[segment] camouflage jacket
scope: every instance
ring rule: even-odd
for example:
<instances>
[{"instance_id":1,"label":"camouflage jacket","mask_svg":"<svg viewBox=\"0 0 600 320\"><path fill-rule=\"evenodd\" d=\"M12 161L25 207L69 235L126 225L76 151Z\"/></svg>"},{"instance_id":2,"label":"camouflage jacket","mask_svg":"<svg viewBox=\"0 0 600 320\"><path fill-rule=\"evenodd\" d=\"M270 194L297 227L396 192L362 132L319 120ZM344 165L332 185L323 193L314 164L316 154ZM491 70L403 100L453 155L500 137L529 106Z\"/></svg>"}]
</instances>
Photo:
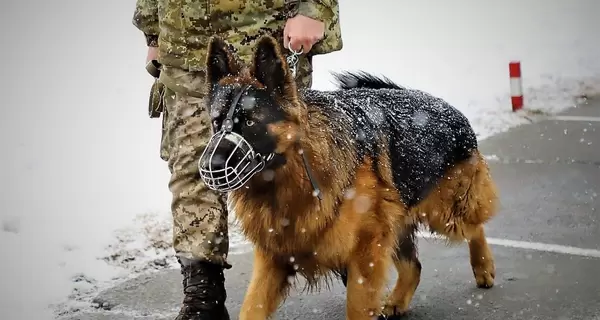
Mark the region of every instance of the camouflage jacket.
<instances>
[{"instance_id":1,"label":"camouflage jacket","mask_svg":"<svg viewBox=\"0 0 600 320\"><path fill-rule=\"evenodd\" d=\"M203 71L206 57L206 49L209 38L213 35L218 35L234 46L241 59L249 62L252 48L250 44L264 34L269 34L283 41L283 29L287 18L300 14L325 22L325 37L310 50L311 55L323 54L341 50L342 46L338 0L229 0L225 1L213 0L136 0L136 7L132 23L145 34L148 46L159 46L158 59L161 64L191 71Z\"/></svg>"}]
</instances>

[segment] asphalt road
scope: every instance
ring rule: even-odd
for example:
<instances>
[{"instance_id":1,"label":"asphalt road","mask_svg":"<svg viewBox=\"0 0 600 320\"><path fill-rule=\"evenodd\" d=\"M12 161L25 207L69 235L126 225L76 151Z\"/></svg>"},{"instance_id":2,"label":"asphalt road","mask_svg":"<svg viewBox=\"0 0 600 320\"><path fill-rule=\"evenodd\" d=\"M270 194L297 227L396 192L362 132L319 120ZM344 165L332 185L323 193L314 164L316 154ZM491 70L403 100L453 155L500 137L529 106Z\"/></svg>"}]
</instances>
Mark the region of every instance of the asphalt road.
<instances>
[{"instance_id":1,"label":"asphalt road","mask_svg":"<svg viewBox=\"0 0 600 320\"><path fill-rule=\"evenodd\" d=\"M582 319L591 320L600 318L600 122L591 119L557 120L548 119L517 128L485 140L481 145L484 154L489 156L490 166L499 188L502 202L500 214L488 226L487 230L495 257L497 270L495 286L490 289L477 289L469 265L467 246L447 247L437 239L419 239L420 259L423 265L422 279L411 306L411 311L404 319L416 320L463 319L501 320L514 319ZM181 302L181 277L177 270L168 270L149 276L142 276L100 293L95 300L105 307L97 311L71 315L64 320L172 320ZM345 288L339 283L331 290L313 294L295 293L279 308L276 319L316 319L345 320ZM237 319L237 314L251 273L251 256L246 254L232 256L233 268L226 273L228 293L228 306L233 319ZM563 115L573 116L600 117L600 98L567 111Z\"/></svg>"}]
</instances>

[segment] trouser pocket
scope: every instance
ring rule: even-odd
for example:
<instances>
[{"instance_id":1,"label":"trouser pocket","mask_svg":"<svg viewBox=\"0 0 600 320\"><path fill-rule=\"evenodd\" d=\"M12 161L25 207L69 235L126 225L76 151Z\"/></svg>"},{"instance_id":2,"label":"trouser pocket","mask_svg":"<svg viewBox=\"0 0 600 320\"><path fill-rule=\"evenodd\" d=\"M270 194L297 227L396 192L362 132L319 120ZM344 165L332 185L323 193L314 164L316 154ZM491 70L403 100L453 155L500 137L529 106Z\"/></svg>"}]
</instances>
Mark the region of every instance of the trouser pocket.
<instances>
[{"instance_id":1,"label":"trouser pocket","mask_svg":"<svg viewBox=\"0 0 600 320\"><path fill-rule=\"evenodd\" d=\"M157 78L151 88L149 100L148 110L148 114L150 118L158 118L164 110L164 99L165 87Z\"/></svg>"}]
</instances>

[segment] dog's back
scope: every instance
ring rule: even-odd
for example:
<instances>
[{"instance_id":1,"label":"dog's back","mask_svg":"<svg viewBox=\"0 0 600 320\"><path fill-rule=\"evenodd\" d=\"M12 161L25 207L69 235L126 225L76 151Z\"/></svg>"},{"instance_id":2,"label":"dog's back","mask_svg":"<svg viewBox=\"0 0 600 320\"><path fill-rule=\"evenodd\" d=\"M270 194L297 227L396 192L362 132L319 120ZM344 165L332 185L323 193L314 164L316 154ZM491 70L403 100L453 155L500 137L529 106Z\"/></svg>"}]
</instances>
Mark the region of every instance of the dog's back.
<instances>
[{"instance_id":1,"label":"dog's back","mask_svg":"<svg viewBox=\"0 0 600 320\"><path fill-rule=\"evenodd\" d=\"M477 139L466 117L459 111L443 100L422 91L404 88L385 78L379 78L364 72L336 74L340 90L325 92L312 90L305 92L303 97L308 104L316 106L330 118L332 135L336 136L337 143L341 144L343 139L354 138L358 152L372 155L374 159L381 150L388 148L395 183L401 194L406 205L411 206L415 205L426 196L431 187L454 165L470 157L477 146Z\"/></svg>"}]
</instances>

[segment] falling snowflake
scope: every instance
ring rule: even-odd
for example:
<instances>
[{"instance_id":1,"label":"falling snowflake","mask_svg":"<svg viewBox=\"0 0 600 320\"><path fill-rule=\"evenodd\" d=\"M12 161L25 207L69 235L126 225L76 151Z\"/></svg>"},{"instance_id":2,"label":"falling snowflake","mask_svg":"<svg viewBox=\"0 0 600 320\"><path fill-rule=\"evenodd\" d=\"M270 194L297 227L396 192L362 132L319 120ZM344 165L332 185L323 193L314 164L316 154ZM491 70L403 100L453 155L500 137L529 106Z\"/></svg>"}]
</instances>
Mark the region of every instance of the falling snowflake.
<instances>
[{"instance_id":1,"label":"falling snowflake","mask_svg":"<svg viewBox=\"0 0 600 320\"><path fill-rule=\"evenodd\" d=\"M355 198L353 203L355 212L360 213L366 213L371 208L372 204L372 202L370 198L366 195L360 195Z\"/></svg>"}]
</instances>

